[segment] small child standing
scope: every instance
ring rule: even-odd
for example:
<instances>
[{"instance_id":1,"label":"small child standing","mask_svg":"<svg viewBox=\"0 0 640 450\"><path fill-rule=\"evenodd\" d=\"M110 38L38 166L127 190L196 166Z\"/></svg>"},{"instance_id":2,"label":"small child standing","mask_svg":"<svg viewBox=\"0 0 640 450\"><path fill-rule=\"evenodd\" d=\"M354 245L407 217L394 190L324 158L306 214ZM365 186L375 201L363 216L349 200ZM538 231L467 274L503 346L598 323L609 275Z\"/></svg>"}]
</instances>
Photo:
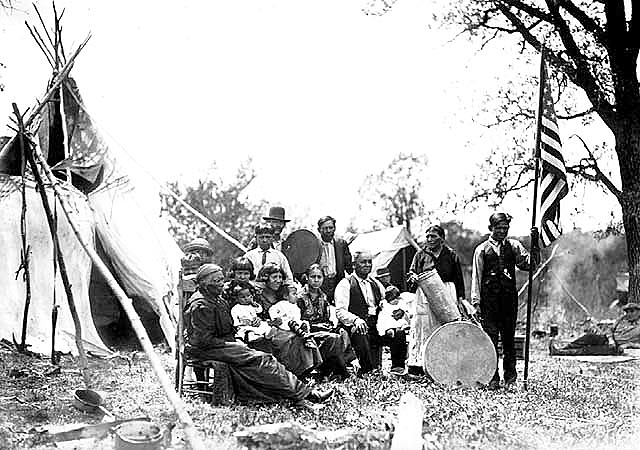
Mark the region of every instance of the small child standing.
<instances>
[{"instance_id":1,"label":"small child standing","mask_svg":"<svg viewBox=\"0 0 640 450\"><path fill-rule=\"evenodd\" d=\"M262 312L262 307L254 301L254 287L247 281L236 281L230 293L233 299L236 304L231 308L231 313L234 323L237 328L236 336L245 342L250 342L264 337L268 338L271 331L271 326L257 316Z\"/></svg>"},{"instance_id":2,"label":"small child standing","mask_svg":"<svg viewBox=\"0 0 640 450\"><path fill-rule=\"evenodd\" d=\"M397 330L402 330L406 331L410 328L409 321L409 315L406 309L400 302L400 292L398 288L394 286L388 286L385 291L385 299L382 303L380 312L378 317L377 328L380 336L394 337Z\"/></svg>"},{"instance_id":3,"label":"small child standing","mask_svg":"<svg viewBox=\"0 0 640 450\"><path fill-rule=\"evenodd\" d=\"M305 347L312 348L317 347L314 339L309 333L310 328L308 322L301 320L301 313L300 309L297 305L286 300L281 300L269 308L269 315L272 320L281 319L281 324L277 327L286 331L291 331L303 338Z\"/></svg>"}]
</instances>

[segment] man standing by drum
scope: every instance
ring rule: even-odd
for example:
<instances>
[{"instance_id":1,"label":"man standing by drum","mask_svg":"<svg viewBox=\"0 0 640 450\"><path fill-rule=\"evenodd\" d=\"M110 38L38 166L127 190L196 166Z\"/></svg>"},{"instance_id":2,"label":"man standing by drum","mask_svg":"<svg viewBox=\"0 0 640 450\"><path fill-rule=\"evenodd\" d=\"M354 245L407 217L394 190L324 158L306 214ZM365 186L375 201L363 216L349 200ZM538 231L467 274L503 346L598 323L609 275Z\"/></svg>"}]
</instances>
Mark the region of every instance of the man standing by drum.
<instances>
[{"instance_id":1,"label":"man standing by drum","mask_svg":"<svg viewBox=\"0 0 640 450\"><path fill-rule=\"evenodd\" d=\"M377 323L381 302L385 292L383 286L370 275L372 268L372 253L365 251L355 253L354 264L354 273L346 277L339 282L335 291L336 314L339 321L349 332L352 344L360 364L360 373L366 373L381 366L381 346L388 345L390 349L392 364L391 373L398 375L404 374L407 351L406 334L404 330L399 330L392 336L379 336L377 330Z\"/></svg>"},{"instance_id":2,"label":"man standing by drum","mask_svg":"<svg viewBox=\"0 0 640 450\"><path fill-rule=\"evenodd\" d=\"M538 232L537 228L532 228L532 250L531 255L519 241L507 237L511 219L510 215L501 212L492 214L489 219L489 229L491 233L488 239L475 248L473 260L471 295L473 305L479 312L484 330L491 339L497 352L498 338L502 340L503 358L503 367L505 387L512 385L517 379L515 346L514 339L518 306L518 298L516 284L515 269L529 270L531 264L539 263ZM494 390L500 388L500 379L497 366L488 388Z\"/></svg>"},{"instance_id":3,"label":"man standing by drum","mask_svg":"<svg viewBox=\"0 0 640 450\"><path fill-rule=\"evenodd\" d=\"M343 239L335 237L336 223L335 219L330 216L326 216L319 219L317 223L322 246L318 262L322 270L324 276L324 280L321 289L326 294L330 304L334 305L334 294L336 286L345 276L345 272L350 274L352 271L352 257L347 242Z\"/></svg>"}]
</instances>

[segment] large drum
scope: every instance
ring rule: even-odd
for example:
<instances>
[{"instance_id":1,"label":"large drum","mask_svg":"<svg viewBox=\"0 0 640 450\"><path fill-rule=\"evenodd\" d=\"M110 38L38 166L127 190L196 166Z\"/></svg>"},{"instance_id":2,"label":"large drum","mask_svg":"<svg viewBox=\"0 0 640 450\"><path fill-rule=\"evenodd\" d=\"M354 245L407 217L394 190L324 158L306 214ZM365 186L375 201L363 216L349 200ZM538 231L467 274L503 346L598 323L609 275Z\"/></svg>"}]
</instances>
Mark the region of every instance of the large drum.
<instances>
[{"instance_id":1,"label":"large drum","mask_svg":"<svg viewBox=\"0 0 640 450\"><path fill-rule=\"evenodd\" d=\"M297 275L304 273L310 265L318 261L320 256L321 249L321 245L320 241L313 232L305 229L300 229L291 233L282 244L281 248L288 260L293 273Z\"/></svg>"},{"instance_id":2,"label":"large drum","mask_svg":"<svg viewBox=\"0 0 640 450\"><path fill-rule=\"evenodd\" d=\"M439 322L443 324L461 319L461 316L457 306L457 300L451 297L446 286L435 269L431 269L421 273L418 277L418 285L426 297L430 307L433 313Z\"/></svg>"},{"instance_id":3,"label":"large drum","mask_svg":"<svg viewBox=\"0 0 640 450\"><path fill-rule=\"evenodd\" d=\"M492 342L486 333L478 326L470 322L458 321L445 324L436 329L427 340L423 356L423 368L436 382L448 385L457 385L474 386L488 384L494 374L497 362L497 356Z\"/></svg>"}]
</instances>

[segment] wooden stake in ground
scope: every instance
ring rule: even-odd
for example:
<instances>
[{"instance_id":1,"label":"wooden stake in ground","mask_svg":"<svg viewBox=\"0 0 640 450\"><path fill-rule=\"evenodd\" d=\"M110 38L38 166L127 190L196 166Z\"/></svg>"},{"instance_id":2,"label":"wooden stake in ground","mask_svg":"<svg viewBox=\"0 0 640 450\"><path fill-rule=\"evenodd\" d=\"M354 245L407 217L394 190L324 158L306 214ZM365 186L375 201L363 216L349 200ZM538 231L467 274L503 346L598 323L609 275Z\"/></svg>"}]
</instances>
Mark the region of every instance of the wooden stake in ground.
<instances>
[{"instance_id":1,"label":"wooden stake in ground","mask_svg":"<svg viewBox=\"0 0 640 450\"><path fill-rule=\"evenodd\" d=\"M410 392L406 392L400 399L398 413L398 419L391 445L391 450L422 450L423 446L422 430L424 411L424 407L420 399Z\"/></svg>"},{"instance_id":2,"label":"wooden stake in ground","mask_svg":"<svg viewBox=\"0 0 640 450\"><path fill-rule=\"evenodd\" d=\"M59 251L55 254L58 264L69 307L74 323L76 339L75 339L79 354L80 367L86 387L91 388L91 382L88 370L88 364L82 338L82 330L78 314L76 309L70 282L67 274L66 267L62 253ZM25 153L32 169L32 172L38 186L49 228L52 237L54 248L60 248L60 247L53 216L46 193L45 186L40 174L32 152L30 143L27 139L25 143L29 143L28 148L25 144ZM12 107L18 121L20 138L25 142L25 130L23 121L16 104L13 102Z\"/></svg>"},{"instance_id":3,"label":"wooden stake in ground","mask_svg":"<svg viewBox=\"0 0 640 450\"><path fill-rule=\"evenodd\" d=\"M25 303L24 308L20 343L17 349L22 352L27 349L26 339L28 323L28 319L31 297L31 284L30 279L29 256L30 250L27 244L27 235L26 214L27 210L26 195L26 180L25 176L26 168L26 152L23 134L19 133L19 143L22 157L21 155L22 197L21 220L22 256L21 266L16 275L16 279L21 269L24 271L23 278L25 282ZM18 117L18 127L22 127L22 117Z\"/></svg>"},{"instance_id":4,"label":"wooden stake in ground","mask_svg":"<svg viewBox=\"0 0 640 450\"><path fill-rule=\"evenodd\" d=\"M106 280L109 286L118 299L128 317L141 345L146 353L150 363L159 380L162 387L175 410L182 425L188 442L193 450L199 450L204 448L193 422L187 410L186 405L174 389L173 382L165 371L159 358L155 351L144 327L132 303L94 249L84 241L73 221L66 206L66 199L60 191L58 180L53 175L42 154L35 147L34 154L53 188L55 194L58 198L61 207L76 237L96 268Z\"/></svg>"}]
</instances>

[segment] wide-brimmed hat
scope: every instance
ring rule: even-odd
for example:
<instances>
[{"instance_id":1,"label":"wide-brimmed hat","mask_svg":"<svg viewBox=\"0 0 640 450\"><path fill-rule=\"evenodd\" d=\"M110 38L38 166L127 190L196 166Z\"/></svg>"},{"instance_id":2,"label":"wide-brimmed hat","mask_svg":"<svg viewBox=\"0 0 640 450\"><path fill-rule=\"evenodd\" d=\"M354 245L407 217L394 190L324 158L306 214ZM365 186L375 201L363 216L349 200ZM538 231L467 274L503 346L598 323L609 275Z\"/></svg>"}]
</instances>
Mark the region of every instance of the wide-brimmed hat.
<instances>
[{"instance_id":1,"label":"wide-brimmed hat","mask_svg":"<svg viewBox=\"0 0 640 450\"><path fill-rule=\"evenodd\" d=\"M213 250L206 239L202 238L196 238L187 244L186 244L183 250L185 253L198 250L209 251L207 252L213 253Z\"/></svg>"},{"instance_id":2,"label":"wide-brimmed hat","mask_svg":"<svg viewBox=\"0 0 640 450\"><path fill-rule=\"evenodd\" d=\"M632 302L630 302L621 307L625 311L635 309L636 309L640 310L640 303Z\"/></svg>"},{"instance_id":3,"label":"wide-brimmed hat","mask_svg":"<svg viewBox=\"0 0 640 450\"><path fill-rule=\"evenodd\" d=\"M269 211L268 216L264 216L263 219L268 220L266 219L277 220L284 222L288 222L291 220L285 219L285 210L283 207L279 206L273 206L275 207L270 207Z\"/></svg>"},{"instance_id":4,"label":"wide-brimmed hat","mask_svg":"<svg viewBox=\"0 0 640 450\"><path fill-rule=\"evenodd\" d=\"M376 270L375 277L378 278L386 276L392 276L388 267L381 267Z\"/></svg>"}]
</instances>

